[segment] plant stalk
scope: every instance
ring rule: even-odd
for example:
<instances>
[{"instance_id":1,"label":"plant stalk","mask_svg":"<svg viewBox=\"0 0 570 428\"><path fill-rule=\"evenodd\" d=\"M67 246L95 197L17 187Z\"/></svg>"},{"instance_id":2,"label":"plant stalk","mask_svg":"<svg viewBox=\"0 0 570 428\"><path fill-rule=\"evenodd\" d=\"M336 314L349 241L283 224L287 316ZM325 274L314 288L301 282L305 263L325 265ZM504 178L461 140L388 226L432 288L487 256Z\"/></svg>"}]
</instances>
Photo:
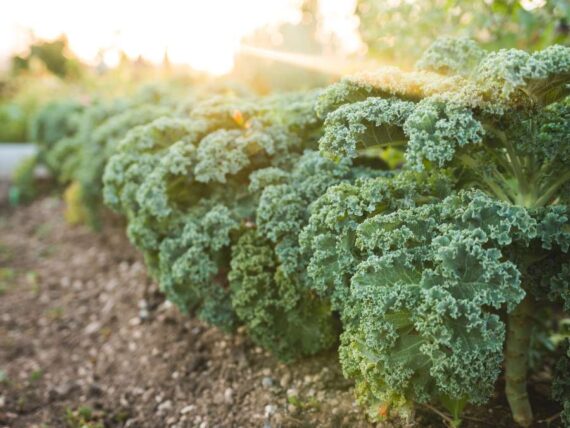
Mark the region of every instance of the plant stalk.
<instances>
[{"instance_id":1,"label":"plant stalk","mask_svg":"<svg viewBox=\"0 0 570 428\"><path fill-rule=\"evenodd\" d=\"M515 421L520 425L524 427L528 427L532 424L533 416L527 390L527 377L530 341L530 334L532 318L533 305L530 296L527 296L509 316L506 349L505 371L506 373L506 395Z\"/></svg>"}]
</instances>

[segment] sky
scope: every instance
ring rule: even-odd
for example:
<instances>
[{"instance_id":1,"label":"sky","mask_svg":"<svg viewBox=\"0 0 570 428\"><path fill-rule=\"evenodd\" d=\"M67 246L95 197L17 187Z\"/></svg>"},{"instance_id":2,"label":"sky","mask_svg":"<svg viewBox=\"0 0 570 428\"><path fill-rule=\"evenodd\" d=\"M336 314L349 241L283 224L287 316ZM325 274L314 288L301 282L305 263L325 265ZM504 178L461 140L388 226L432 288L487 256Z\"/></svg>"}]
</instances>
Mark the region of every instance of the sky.
<instances>
[{"instance_id":1,"label":"sky","mask_svg":"<svg viewBox=\"0 0 570 428\"><path fill-rule=\"evenodd\" d=\"M111 65L118 60L118 51L122 50L132 57L140 55L151 61L160 62L166 49L172 63L187 64L199 70L220 74L230 70L241 38L256 28L281 22L296 22L300 19L299 6L300 0L161 0L157 1L109 0L88 1L82 0L20 0L7 2L2 8L0 19L0 62L6 63L10 54L23 50L30 40L30 31L39 38L52 39L66 33L72 51L84 61L93 63L101 49L106 50L105 61ZM357 21L353 14L355 0L320 0L324 30L335 33L343 40L346 50L350 51L358 49Z\"/></svg>"}]
</instances>

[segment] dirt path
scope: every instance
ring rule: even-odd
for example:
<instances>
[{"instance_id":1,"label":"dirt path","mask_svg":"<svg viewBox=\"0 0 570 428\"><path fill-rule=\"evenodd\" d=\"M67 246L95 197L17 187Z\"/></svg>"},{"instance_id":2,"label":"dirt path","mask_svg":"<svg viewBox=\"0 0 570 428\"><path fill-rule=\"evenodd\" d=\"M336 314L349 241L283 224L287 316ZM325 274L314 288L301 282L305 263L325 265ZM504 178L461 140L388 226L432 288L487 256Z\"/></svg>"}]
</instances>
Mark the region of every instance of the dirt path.
<instances>
[{"instance_id":1,"label":"dirt path","mask_svg":"<svg viewBox=\"0 0 570 428\"><path fill-rule=\"evenodd\" d=\"M290 427L370 427L354 402L351 383L342 378L335 352L286 367L253 345L241 331L232 337L180 313L162 298L155 285L147 278L143 263L124 237L122 225L109 225L103 233L96 234L83 227L71 227L63 222L62 205L58 199L46 198L13 212L0 211L0 427ZM511 426L509 414L502 403L473 411L474 418L482 421L466 420L467 427ZM419 413L418 426L443 426L441 419L432 412Z\"/></svg>"}]
</instances>

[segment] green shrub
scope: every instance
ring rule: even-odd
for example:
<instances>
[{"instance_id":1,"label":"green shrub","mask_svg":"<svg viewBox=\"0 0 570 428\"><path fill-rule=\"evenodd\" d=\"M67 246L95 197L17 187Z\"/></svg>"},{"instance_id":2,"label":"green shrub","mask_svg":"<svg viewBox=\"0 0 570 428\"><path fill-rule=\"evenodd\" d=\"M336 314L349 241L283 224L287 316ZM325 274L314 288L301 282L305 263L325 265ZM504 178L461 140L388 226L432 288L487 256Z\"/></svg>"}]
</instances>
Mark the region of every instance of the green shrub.
<instances>
[{"instance_id":1,"label":"green shrub","mask_svg":"<svg viewBox=\"0 0 570 428\"><path fill-rule=\"evenodd\" d=\"M27 132L27 128L28 116L22 107L15 103L4 103L0 105L0 142L26 142L28 137Z\"/></svg>"},{"instance_id":2,"label":"green shrub","mask_svg":"<svg viewBox=\"0 0 570 428\"><path fill-rule=\"evenodd\" d=\"M19 163L12 175L12 181L10 191L11 202L16 205L22 202L29 201L34 198L37 192L35 181L35 173L37 166L37 156L34 155L26 158Z\"/></svg>"}]
</instances>

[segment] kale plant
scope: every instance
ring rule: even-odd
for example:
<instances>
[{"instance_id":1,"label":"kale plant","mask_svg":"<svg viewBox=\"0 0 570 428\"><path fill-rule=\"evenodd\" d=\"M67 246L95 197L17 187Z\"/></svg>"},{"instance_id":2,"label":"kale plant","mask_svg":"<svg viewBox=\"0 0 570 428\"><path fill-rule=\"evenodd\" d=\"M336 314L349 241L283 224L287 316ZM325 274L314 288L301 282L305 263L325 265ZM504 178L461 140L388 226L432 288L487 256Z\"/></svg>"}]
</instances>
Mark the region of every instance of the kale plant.
<instances>
[{"instance_id":1,"label":"kale plant","mask_svg":"<svg viewBox=\"0 0 570 428\"><path fill-rule=\"evenodd\" d=\"M489 398L504 361L507 397L516 421L525 427L532 423L532 412L526 389L532 316L537 306L567 304L570 281L567 265L570 240L570 170L569 117L570 48L555 46L531 54L513 49L486 53L464 39L448 39L433 46L419 62L422 71L404 72L391 68L347 78L329 88L319 100L318 111L325 121L320 151L332 160L357 159L372 151L381 155L387 147L400 152L405 160L402 169L430 175L448 174L451 193L429 192L418 200L417 188L406 190L413 181L403 178L403 183L390 182L403 195L395 199L389 189L366 193L333 186L316 204L316 208L302 237L312 251L308 270L321 291L329 294L341 312L350 313L341 344L341 359L346 374L356 379L361 399L371 405L375 418L391 407L407 410L410 402L438 402L449 408L457 418L465 402L482 403ZM398 200L406 201L408 206L389 207ZM369 180L361 184L362 190L374 182Z\"/></svg>"},{"instance_id":2,"label":"kale plant","mask_svg":"<svg viewBox=\"0 0 570 428\"><path fill-rule=\"evenodd\" d=\"M302 355L309 355L331 346L337 340L337 328L329 303L312 292L309 278L306 272L306 259L299 242L299 231L306 225L315 200L330 187L338 183L353 181L357 175L366 175L374 173L364 168L352 168L350 162L333 163L313 151L306 151L295 163L290 171L273 167L262 169L251 174L250 191L254 194L260 193L254 221L249 226L252 230L245 233L233 248L229 279L232 292L232 303L239 317L247 326L253 340L270 350L282 359L289 360Z\"/></svg>"},{"instance_id":3,"label":"kale plant","mask_svg":"<svg viewBox=\"0 0 570 428\"><path fill-rule=\"evenodd\" d=\"M239 321L232 307L231 288L228 277L231 267L232 247L255 220L260 191L251 191L249 187L256 172L268 168L290 171L297 162L304 148L316 147L316 132L320 124L313 110L315 93L302 95L279 96L263 99L239 99L235 97L215 97L196 106L185 119L163 118L141 127L134 128L120 144L118 152L112 156L104 175L104 194L107 204L127 216L129 238L144 254L151 271L169 298L184 310L196 312L200 318L230 331ZM238 268L234 268L233 283L240 282ZM247 238L241 240L245 252Z\"/></svg>"}]
</instances>

